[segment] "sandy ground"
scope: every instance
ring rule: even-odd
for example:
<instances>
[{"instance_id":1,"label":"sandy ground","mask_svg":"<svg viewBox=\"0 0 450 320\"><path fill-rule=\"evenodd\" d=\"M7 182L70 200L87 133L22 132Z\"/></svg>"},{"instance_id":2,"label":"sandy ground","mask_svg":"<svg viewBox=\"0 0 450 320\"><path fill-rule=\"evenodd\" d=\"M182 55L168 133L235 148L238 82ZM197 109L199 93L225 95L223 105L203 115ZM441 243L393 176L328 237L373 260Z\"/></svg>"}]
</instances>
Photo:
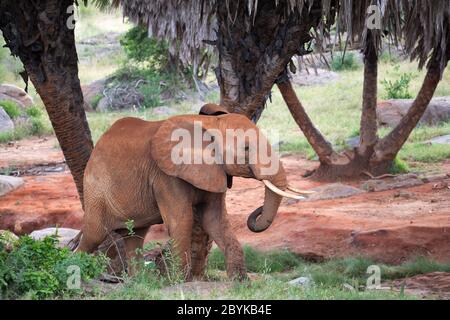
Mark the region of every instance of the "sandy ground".
<instances>
[{"instance_id":1,"label":"sandy ground","mask_svg":"<svg viewBox=\"0 0 450 320\"><path fill-rule=\"evenodd\" d=\"M235 178L233 189L227 195L228 212L234 229L241 243L250 245L265 250L286 248L306 258L319 261L328 258L361 255L389 263L399 263L419 255L425 255L442 262L450 262L450 190L446 187L436 189L436 183L431 183L407 189L359 194L348 198L303 202L283 201L276 219L271 228L262 234L253 234L246 228L246 221L249 214L263 203L264 189L262 183L254 180ZM25 234L37 229L58 225L62 227L81 228L83 214L72 178L64 167L62 154L56 147L57 143L55 138L39 139L35 138L8 145L0 145L0 168L13 167L24 175L25 186L20 189L0 198L0 229L9 229L18 234ZM305 160L298 156L288 156L283 159L290 183L300 189L312 189L322 184L302 178L305 172L315 167L317 163ZM163 226L153 226L146 240L168 239ZM441 172L450 173L450 160L442 164ZM350 185L359 186L361 181L353 181ZM450 179L445 179L442 183L449 183Z\"/></svg>"}]
</instances>

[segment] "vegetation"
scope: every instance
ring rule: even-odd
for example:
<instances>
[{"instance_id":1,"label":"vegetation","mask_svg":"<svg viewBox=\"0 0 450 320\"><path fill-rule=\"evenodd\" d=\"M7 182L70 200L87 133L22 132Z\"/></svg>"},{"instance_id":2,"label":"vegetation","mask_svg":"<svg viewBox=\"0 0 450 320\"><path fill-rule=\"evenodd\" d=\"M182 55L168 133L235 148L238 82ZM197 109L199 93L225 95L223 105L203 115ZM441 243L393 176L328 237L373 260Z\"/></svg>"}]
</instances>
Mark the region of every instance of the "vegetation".
<instances>
[{"instance_id":1,"label":"vegetation","mask_svg":"<svg viewBox=\"0 0 450 320\"><path fill-rule=\"evenodd\" d=\"M47 237L42 240L34 240L28 236L24 236L15 242L11 244L11 248L7 248L6 243L7 239L2 239L3 235L0 235L0 299L21 298L25 297L33 299L50 298L77 295L83 292L81 288L70 288L67 284L72 273L70 267L79 267L81 279L85 281L97 277L105 270L106 264L106 259L100 255L94 256L83 253L73 253L66 249L62 249L57 247L58 240L54 237Z\"/></svg>"},{"instance_id":2,"label":"vegetation","mask_svg":"<svg viewBox=\"0 0 450 320\"><path fill-rule=\"evenodd\" d=\"M0 104L10 116L13 120L23 115L23 120L16 122L13 130L8 132L0 133L0 143L5 143L10 141L19 140L31 136L39 136L47 134L51 134L53 130L47 117L41 107L36 106L32 106L24 110L20 109L16 104L9 101L0 101Z\"/></svg>"},{"instance_id":3,"label":"vegetation","mask_svg":"<svg viewBox=\"0 0 450 320\"><path fill-rule=\"evenodd\" d=\"M8 115L11 119L15 119L21 115L21 111L19 106L14 102L13 101L3 100L4 101L0 101L0 105Z\"/></svg>"},{"instance_id":4,"label":"vegetation","mask_svg":"<svg viewBox=\"0 0 450 320\"><path fill-rule=\"evenodd\" d=\"M164 40L157 40L154 38L149 38L146 29L141 27L133 27L120 40L121 45L124 50L126 57L122 67L115 73L114 82L125 82L140 79L138 90L140 94L144 97L143 108L152 108L162 105L162 95L177 99L177 92L181 91L191 86L191 80L190 70L180 66L176 59L172 59L167 44Z\"/></svg>"},{"instance_id":5,"label":"vegetation","mask_svg":"<svg viewBox=\"0 0 450 320\"><path fill-rule=\"evenodd\" d=\"M385 98L390 99L411 99L412 97L409 91L409 86L411 81L412 75L406 73L401 75L399 79L394 81L384 79L381 83L384 87L386 94Z\"/></svg>"},{"instance_id":6,"label":"vegetation","mask_svg":"<svg viewBox=\"0 0 450 320\"><path fill-rule=\"evenodd\" d=\"M333 56L330 67L334 71L356 70L360 68L360 65L357 60L355 54L351 52L347 52L345 53L339 52Z\"/></svg>"},{"instance_id":7,"label":"vegetation","mask_svg":"<svg viewBox=\"0 0 450 320\"><path fill-rule=\"evenodd\" d=\"M172 275L177 281L171 281L166 276L159 274L152 264L141 270L135 277L126 279L124 284L108 294L97 296L98 298L115 299L310 299L314 300L321 299L415 299L400 292L386 290L380 291L367 290L368 268L375 265L380 268L382 282L438 271L446 272L450 271L450 264L441 264L422 258L417 259L398 266L378 264L373 261L361 257L329 260L322 263L314 263L305 261L294 254L286 251L262 252L246 246L244 252L248 271L252 273L253 280L249 282L237 283L222 288L214 289L207 293L201 293L166 287L180 284L182 281ZM222 254L216 247L210 254L208 264L208 276L210 280L219 281L227 281L224 271L225 267ZM310 284L305 286L288 285L289 281L299 277L305 277L310 279Z\"/></svg>"}]
</instances>

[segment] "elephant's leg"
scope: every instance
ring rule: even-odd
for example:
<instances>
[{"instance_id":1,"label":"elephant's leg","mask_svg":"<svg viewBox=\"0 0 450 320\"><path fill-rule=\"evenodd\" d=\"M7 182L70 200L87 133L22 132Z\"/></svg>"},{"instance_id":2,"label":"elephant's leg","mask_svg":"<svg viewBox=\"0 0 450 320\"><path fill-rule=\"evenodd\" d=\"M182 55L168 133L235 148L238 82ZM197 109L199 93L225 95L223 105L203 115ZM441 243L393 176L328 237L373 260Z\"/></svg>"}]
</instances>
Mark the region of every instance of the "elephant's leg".
<instances>
[{"instance_id":1,"label":"elephant's leg","mask_svg":"<svg viewBox=\"0 0 450 320\"><path fill-rule=\"evenodd\" d=\"M125 245L125 249L127 261L128 271L129 275L135 275L139 270L139 268L143 262L143 257L142 252L144 240L149 228L148 226L143 228L135 229L133 235L126 235L123 237Z\"/></svg>"},{"instance_id":2,"label":"elephant's leg","mask_svg":"<svg viewBox=\"0 0 450 320\"><path fill-rule=\"evenodd\" d=\"M108 227L102 220L103 212L102 208L96 207L86 207L86 212L84 220L84 225L82 230L82 234L79 245L76 249L76 251L92 253L101 245L108 235L111 230Z\"/></svg>"},{"instance_id":3,"label":"elephant's leg","mask_svg":"<svg viewBox=\"0 0 450 320\"><path fill-rule=\"evenodd\" d=\"M207 257L211 248L212 241L208 233L204 229L202 223L203 216L201 212L194 212L194 220L192 232L191 253L191 262L192 266L191 270L192 278L195 280L199 280L203 278L205 270L207 263Z\"/></svg>"},{"instance_id":4,"label":"elephant's leg","mask_svg":"<svg viewBox=\"0 0 450 320\"><path fill-rule=\"evenodd\" d=\"M226 212L224 197L216 201L212 201L208 203L205 209L203 217L203 225L205 229L218 246L223 252L225 256L227 272L228 275L231 279L244 280L248 279L246 271L244 256L242 248L236 237L232 231L231 226L228 220Z\"/></svg>"}]
</instances>

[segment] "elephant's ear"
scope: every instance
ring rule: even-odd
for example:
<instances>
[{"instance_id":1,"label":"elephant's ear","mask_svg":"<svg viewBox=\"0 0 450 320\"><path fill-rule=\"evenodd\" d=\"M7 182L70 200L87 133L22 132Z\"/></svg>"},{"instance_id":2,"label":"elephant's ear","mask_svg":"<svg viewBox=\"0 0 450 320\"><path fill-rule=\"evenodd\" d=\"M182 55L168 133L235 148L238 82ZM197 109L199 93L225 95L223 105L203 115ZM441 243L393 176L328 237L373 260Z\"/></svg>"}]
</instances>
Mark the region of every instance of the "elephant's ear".
<instances>
[{"instance_id":1,"label":"elephant's ear","mask_svg":"<svg viewBox=\"0 0 450 320\"><path fill-rule=\"evenodd\" d=\"M206 104L200 109L199 113L200 115L217 116L227 114L229 114L228 110L221 106L216 104L214 104L208 103L210 104Z\"/></svg>"},{"instance_id":2,"label":"elephant's ear","mask_svg":"<svg viewBox=\"0 0 450 320\"><path fill-rule=\"evenodd\" d=\"M164 121L153 137L151 143L151 156L155 160L157 165L165 174L183 179L199 189L215 193L224 193L227 189L227 178L222 164L215 162L213 163L204 161L201 156L194 162L194 155L200 156L204 153L211 153L211 141L203 141L202 137L206 130L215 130L217 122L217 117L199 116L177 116Z\"/></svg>"}]
</instances>

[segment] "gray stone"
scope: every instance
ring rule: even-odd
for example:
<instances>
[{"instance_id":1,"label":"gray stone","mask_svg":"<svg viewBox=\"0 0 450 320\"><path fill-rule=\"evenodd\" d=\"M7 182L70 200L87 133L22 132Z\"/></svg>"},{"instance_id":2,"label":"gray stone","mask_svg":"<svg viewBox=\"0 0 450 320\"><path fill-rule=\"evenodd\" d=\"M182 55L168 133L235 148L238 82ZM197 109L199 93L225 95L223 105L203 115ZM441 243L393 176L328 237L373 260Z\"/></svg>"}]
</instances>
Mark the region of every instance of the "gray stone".
<instances>
[{"instance_id":1,"label":"gray stone","mask_svg":"<svg viewBox=\"0 0 450 320\"><path fill-rule=\"evenodd\" d=\"M446 135L444 136L436 137L426 142L426 143L433 144L450 144L450 135Z\"/></svg>"},{"instance_id":2,"label":"gray stone","mask_svg":"<svg viewBox=\"0 0 450 320\"><path fill-rule=\"evenodd\" d=\"M377 113L379 125L384 126L395 127L407 113L414 100L410 99L397 99L395 100L389 100L378 104L377 109ZM423 125L435 125L450 120L450 97L440 97L432 99L419 123Z\"/></svg>"},{"instance_id":3,"label":"gray stone","mask_svg":"<svg viewBox=\"0 0 450 320\"><path fill-rule=\"evenodd\" d=\"M14 130L14 124L7 113L6 113L2 107L0 107L0 133L2 133Z\"/></svg>"},{"instance_id":4,"label":"gray stone","mask_svg":"<svg viewBox=\"0 0 450 320\"><path fill-rule=\"evenodd\" d=\"M326 200L337 199L342 198L346 198L360 194L364 193L364 191L360 189L351 186L338 183L331 184L325 185L312 189L315 193L309 196L308 199L309 201Z\"/></svg>"},{"instance_id":5,"label":"gray stone","mask_svg":"<svg viewBox=\"0 0 450 320\"><path fill-rule=\"evenodd\" d=\"M291 285L306 287L310 287L313 282L311 278L307 277L299 277L299 278L289 281L288 283Z\"/></svg>"},{"instance_id":6,"label":"gray stone","mask_svg":"<svg viewBox=\"0 0 450 320\"><path fill-rule=\"evenodd\" d=\"M323 85L332 82L338 81L340 77L338 73L323 69L318 69L308 68L308 70L304 70L298 71L293 75L291 72L292 82L297 85L304 86Z\"/></svg>"},{"instance_id":7,"label":"gray stone","mask_svg":"<svg viewBox=\"0 0 450 320\"><path fill-rule=\"evenodd\" d=\"M152 109L152 113L155 115L160 115L164 116L173 115L177 113L178 112L174 109L166 106L162 106L160 107L156 107Z\"/></svg>"},{"instance_id":8,"label":"gray stone","mask_svg":"<svg viewBox=\"0 0 450 320\"><path fill-rule=\"evenodd\" d=\"M417 186L423 185L425 183L417 175L411 174L405 174L407 175L402 175L392 178L381 180L373 179L363 183L360 188L369 192L377 192L397 189L404 188L411 188Z\"/></svg>"},{"instance_id":9,"label":"gray stone","mask_svg":"<svg viewBox=\"0 0 450 320\"><path fill-rule=\"evenodd\" d=\"M10 176L0 175L0 197L5 195L23 186L25 181L21 178L15 177Z\"/></svg>"},{"instance_id":10,"label":"gray stone","mask_svg":"<svg viewBox=\"0 0 450 320\"><path fill-rule=\"evenodd\" d=\"M33 99L22 89L16 86L9 84L1 84L0 87L0 100L7 100L15 102L20 106L23 108L27 108L33 105Z\"/></svg>"},{"instance_id":11,"label":"gray stone","mask_svg":"<svg viewBox=\"0 0 450 320\"><path fill-rule=\"evenodd\" d=\"M360 143L360 136L355 137L351 138L350 138L346 140L346 144L350 147L352 148L356 148L359 147Z\"/></svg>"},{"instance_id":12,"label":"gray stone","mask_svg":"<svg viewBox=\"0 0 450 320\"><path fill-rule=\"evenodd\" d=\"M57 236L59 242L58 246L61 247L67 247L68 243L74 238L77 236L80 231L80 230L65 228L47 228L45 229L33 231L30 235L30 237L36 240L41 240L48 236L58 235Z\"/></svg>"}]
</instances>

